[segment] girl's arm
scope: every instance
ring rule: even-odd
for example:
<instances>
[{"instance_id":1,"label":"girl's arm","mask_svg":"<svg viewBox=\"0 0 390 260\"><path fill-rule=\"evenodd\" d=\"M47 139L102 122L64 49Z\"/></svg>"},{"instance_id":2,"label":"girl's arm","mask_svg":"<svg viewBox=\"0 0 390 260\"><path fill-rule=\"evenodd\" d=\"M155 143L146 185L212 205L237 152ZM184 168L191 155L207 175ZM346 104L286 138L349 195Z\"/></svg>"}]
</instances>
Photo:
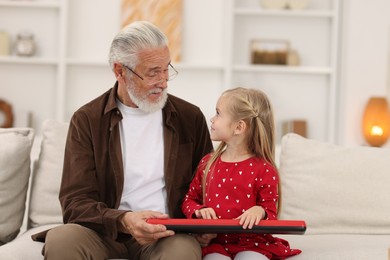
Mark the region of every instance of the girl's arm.
<instances>
[{"instance_id":1,"label":"girl's arm","mask_svg":"<svg viewBox=\"0 0 390 260\"><path fill-rule=\"evenodd\" d=\"M257 200L256 204L262 207L265 211L265 215L264 219L271 220L277 220L277 204L279 196L278 193L278 186L279 180L277 170L273 167L267 164L264 168L262 176L262 182L258 184L257 191Z\"/></svg>"}]
</instances>

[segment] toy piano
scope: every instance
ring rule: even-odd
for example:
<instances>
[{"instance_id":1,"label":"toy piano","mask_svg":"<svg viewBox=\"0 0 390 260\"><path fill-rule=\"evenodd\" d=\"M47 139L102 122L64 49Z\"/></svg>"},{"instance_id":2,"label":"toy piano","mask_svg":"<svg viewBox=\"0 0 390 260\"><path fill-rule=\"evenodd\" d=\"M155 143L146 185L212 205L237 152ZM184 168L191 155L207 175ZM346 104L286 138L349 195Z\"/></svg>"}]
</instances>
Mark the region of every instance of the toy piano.
<instances>
[{"instance_id":1,"label":"toy piano","mask_svg":"<svg viewBox=\"0 0 390 260\"><path fill-rule=\"evenodd\" d=\"M172 218L164 219L152 218L147 220L148 223L153 224L161 224L166 226L168 230L173 230L177 232L200 233L252 233L275 234L304 234L306 230L306 223L301 220L261 220L258 225L254 225L251 229L243 229L238 220L232 219L178 219Z\"/></svg>"}]
</instances>

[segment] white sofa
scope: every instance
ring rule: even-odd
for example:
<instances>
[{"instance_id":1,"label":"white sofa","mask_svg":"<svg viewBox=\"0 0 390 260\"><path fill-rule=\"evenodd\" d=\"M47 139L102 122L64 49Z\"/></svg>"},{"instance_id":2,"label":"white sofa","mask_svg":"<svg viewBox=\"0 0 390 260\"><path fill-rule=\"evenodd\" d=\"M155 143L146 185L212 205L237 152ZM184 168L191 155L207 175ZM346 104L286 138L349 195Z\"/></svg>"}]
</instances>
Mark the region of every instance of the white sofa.
<instances>
[{"instance_id":1,"label":"white sofa","mask_svg":"<svg viewBox=\"0 0 390 260\"><path fill-rule=\"evenodd\" d=\"M288 240L293 248L299 248L304 252L290 259L294 260L306 259L315 260L327 259L332 260L343 259L347 260L388 259L390 243L390 165L390 149L363 147L348 148L307 139L294 134L287 134L282 141L279 160L282 189L282 207L280 218L306 220L307 230L304 235L276 235ZM31 129L0 129L0 244L0 259L9 260L43 259L41 252L43 243L31 241L31 235L62 223L61 211L58 199L58 191L60 183L64 147L68 124L49 120L44 123L34 148L31 156L34 133ZM36 152L40 152L30 177L30 158L36 159Z\"/></svg>"}]
</instances>

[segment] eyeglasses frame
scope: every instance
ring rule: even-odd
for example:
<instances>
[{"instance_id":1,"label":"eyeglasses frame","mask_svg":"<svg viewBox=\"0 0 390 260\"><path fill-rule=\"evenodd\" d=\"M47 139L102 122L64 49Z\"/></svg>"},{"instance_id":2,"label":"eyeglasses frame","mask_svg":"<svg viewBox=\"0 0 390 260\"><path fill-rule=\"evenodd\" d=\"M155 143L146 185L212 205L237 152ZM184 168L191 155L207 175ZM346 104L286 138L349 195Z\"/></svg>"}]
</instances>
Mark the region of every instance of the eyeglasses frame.
<instances>
[{"instance_id":1,"label":"eyeglasses frame","mask_svg":"<svg viewBox=\"0 0 390 260\"><path fill-rule=\"evenodd\" d=\"M142 80L146 80L142 77L137 73L129 67L124 64L120 64L124 67L130 71L134 74L139 78ZM175 72L177 76L178 72L173 66L170 62L169 65L167 66L170 66ZM169 74L168 77L167 81L171 80L169 78Z\"/></svg>"}]
</instances>

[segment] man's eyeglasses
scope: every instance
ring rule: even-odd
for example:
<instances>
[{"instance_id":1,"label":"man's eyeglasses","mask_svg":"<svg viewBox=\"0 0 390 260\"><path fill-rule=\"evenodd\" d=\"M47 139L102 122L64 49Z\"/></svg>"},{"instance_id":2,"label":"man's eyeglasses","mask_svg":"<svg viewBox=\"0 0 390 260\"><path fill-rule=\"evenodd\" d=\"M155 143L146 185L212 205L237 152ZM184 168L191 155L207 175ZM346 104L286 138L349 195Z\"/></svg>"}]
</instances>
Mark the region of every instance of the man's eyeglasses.
<instances>
[{"instance_id":1,"label":"man's eyeglasses","mask_svg":"<svg viewBox=\"0 0 390 260\"><path fill-rule=\"evenodd\" d=\"M122 65L134 74L139 78L144 81L149 85L154 85L160 83L164 80L168 81L172 80L178 75L178 71L169 63L167 69L163 70L156 70L152 71L149 75L146 75L143 77L127 66L123 64ZM163 76L160 75L163 74Z\"/></svg>"}]
</instances>

